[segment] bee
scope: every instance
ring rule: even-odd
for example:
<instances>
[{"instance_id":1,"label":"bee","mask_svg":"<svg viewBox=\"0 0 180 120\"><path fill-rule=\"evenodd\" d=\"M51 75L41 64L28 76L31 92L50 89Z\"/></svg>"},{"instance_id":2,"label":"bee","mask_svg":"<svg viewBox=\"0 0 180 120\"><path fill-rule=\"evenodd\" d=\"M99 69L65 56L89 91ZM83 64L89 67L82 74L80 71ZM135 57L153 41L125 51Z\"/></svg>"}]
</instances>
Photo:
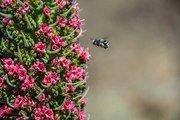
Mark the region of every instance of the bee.
<instances>
[{"instance_id":1,"label":"bee","mask_svg":"<svg viewBox=\"0 0 180 120\"><path fill-rule=\"evenodd\" d=\"M93 40L92 41L93 45L104 48L105 49L109 48L109 42L105 39L101 38L97 38Z\"/></svg>"}]
</instances>

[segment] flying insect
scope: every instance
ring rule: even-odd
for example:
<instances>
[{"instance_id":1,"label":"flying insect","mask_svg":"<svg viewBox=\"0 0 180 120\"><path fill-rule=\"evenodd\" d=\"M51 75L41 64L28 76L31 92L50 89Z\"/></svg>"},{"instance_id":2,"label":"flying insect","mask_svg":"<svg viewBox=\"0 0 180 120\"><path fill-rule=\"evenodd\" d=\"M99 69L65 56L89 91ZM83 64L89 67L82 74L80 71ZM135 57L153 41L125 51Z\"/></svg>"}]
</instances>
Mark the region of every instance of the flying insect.
<instances>
[{"instance_id":1,"label":"flying insect","mask_svg":"<svg viewBox=\"0 0 180 120\"><path fill-rule=\"evenodd\" d=\"M92 41L93 45L97 46L98 47L104 48L105 49L109 48L109 42L105 39L101 38L97 38L93 40Z\"/></svg>"}]
</instances>

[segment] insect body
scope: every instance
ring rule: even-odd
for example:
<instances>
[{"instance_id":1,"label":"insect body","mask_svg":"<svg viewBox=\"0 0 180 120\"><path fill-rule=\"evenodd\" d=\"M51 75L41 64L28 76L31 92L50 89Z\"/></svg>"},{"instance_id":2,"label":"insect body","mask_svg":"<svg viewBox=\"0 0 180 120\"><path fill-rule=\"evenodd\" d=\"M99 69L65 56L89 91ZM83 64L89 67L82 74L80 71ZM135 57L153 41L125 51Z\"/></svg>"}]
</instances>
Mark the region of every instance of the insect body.
<instances>
[{"instance_id":1,"label":"insect body","mask_svg":"<svg viewBox=\"0 0 180 120\"><path fill-rule=\"evenodd\" d=\"M109 42L105 39L99 38L95 38L97 39L92 40L92 43L96 46L101 47L105 49L109 48Z\"/></svg>"}]
</instances>

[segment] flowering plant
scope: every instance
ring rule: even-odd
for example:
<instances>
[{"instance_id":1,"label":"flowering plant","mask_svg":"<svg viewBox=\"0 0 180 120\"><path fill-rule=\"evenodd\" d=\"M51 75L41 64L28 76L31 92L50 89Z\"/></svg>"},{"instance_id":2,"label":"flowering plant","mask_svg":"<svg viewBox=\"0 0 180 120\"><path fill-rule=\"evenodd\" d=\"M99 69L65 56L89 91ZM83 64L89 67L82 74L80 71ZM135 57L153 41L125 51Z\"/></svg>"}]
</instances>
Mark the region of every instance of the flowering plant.
<instances>
[{"instance_id":1,"label":"flowering plant","mask_svg":"<svg viewBox=\"0 0 180 120\"><path fill-rule=\"evenodd\" d=\"M83 32L82 29L82 22L79 17L79 7L75 0L0 0L0 43L0 119L15 120L26 120L31 119L40 120L44 119L49 120L65 120L69 119L76 120L85 120L86 116L84 109L86 102L85 96L87 92L86 81L87 74L86 69L86 63L89 59L90 56L87 50L79 44L79 39Z\"/></svg>"}]
</instances>

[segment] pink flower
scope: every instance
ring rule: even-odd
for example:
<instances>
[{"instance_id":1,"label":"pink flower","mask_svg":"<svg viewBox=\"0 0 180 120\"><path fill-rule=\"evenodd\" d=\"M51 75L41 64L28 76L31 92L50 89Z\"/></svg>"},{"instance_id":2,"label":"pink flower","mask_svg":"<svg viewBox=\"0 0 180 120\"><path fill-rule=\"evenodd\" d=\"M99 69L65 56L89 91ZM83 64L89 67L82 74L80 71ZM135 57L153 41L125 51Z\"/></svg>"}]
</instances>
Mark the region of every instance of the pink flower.
<instances>
[{"instance_id":1,"label":"pink flower","mask_svg":"<svg viewBox=\"0 0 180 120\"><path fill-rule=\"evenodd\" d=\"M56 4L60 4L62 1L63 0L56 0Z\"/></svg>"},{"instance_id":2,"label":"pink flower","mask_svg":"<svg viewBox=\"0 0 180 120\"><path fill-rule=\"evenodd\" d=\"M59 61L58 57L55 57L52 61L52 66L56 66L59 62Z\"/></svg>"},{"instance_id":3,"label":"pink flower","mask_svg":"<svg viewBox=\"0 0 180 120\"><path fill-rule=\"evenodd\" d=\"M12 76L13 75L16 73L17 73L17 67L13 65L10 65L7 70L8 70L8 75Z\"/></svg>"},{"instance_id":4,"label":"pink flower","mask_svg":"<svg viewBox=\"0 0 180 120\"><path fill-rule=\"evenodd\" d=\"M38 61L38 62L35 63L34 66L35 69L41 72L46 72L46 68L44 64L44 63Z\"/></svg>"},{"instance_id":5,"label":"pink flower","mask_svg":"<svg viewBox=\"0 0 180 120\"><path fill-rule=\"evenodd\" d=\"M34 107L36 106L36 101L35 103L32 99L31 104L31 106Z\"/></svg>"},{"instance_id":6,"label":"pink flower","mask_svg":"<svg viewBox=\"0 0 180 120\"><path fill-rule=\"evenodd\" d=\"M53 79L49 76L45 76L42 82L46 85L50 86L52 84L52 80L50 79Z\"/></svg>"},{"instance_id":7,"label":"pink flower","mask_svg":"<svg viewBox=\"0 0 180 120\"><path fill-rule=\"evenodd\" d=\"M20 117L16 118L16 120L27 120L27 119L23 117Z\"/></svg>"},{"instance_id":8,"label":"pink flower","mask_svg":"<svg viewBox=\"0 0 180 120\"><path fill-rule=\"evenodd\" d=\"M1 119L4 115L5 116L6 113L4 109L2 108L0 108L0 117Z\"/></svg>"},{"instance_id":9,"label":"pink flower","mask_svg":"<svg viewBox=\"0 0 180 120\"><path fill-rule=\"evenodd\" d=\"M81 23L80 19L76 16L72 19L68 21L70 22L68 22L70 26L76 28L76 27L80 27L80 23Z\"/></svg>"},{"instance_id":10,"label":"pink flower","mask_svg":"<svg viewBox=\"0 0 180 120\"><path fill-rule=\"evenodd\" d=\"M52 109L46 108L44 112L45 115L47 119L54 120L54 113Z\"/></svg>"},{"instance_id":11,"label":"pink flower","mask_svg":"<svg viewBox=\"0 0 180 120\"><path fill-rule=\"evenodd\" d=\"M10 24L8 25L13 25L15 23L7 17L5 17L5 19L4 17L2 21L5 23Z\"/></svg>"},{"instance_id":12,"label":"pink flower","mask_svg":"<svg viewBox=\"0 0 180 120\"><path fill-rule=\"evenodd\" d=\"M16 64L17 73L19 77L19 80L24 80L27 74L27 72L23 65L19 64Z\"/></svg>"},{"instance_id":13,"label":"pink flower","mask_svg":"<svg viewBox=\"0 0 180 120\"><path fill-rule=\"evenodd\" d=\"M48 76L45 76L42 82L46 85L51 86L49 85L56 84L59 79L60 79L56 72L50 72Z\"/></svg>"},{"instance_id":14,"label":"pink flower","mask_svg":"<svg viewBox=\"0 0 180 120\"><path fill-rule=\"evenodd\" d=\"M45 5L44 9L43 10L43 11L45 15L45 16L49 17L51 12L49 8Z\"/></svg>"},{"instance_id":15,"label":"pink flower","mask_svg":"<svg viewBox=\"0 0 180 120\"><path fill-rule=\"evenodd\" d=\"M59 42L59 37L61 36L55 35L50 37L52 42L54 43L52 44L58 44Z\"/></svg>"},{"instance_id":16,"label":"pink flower","mask_svg":"<svg viewBox=\"0 0 180 120\"><path fill-rule=\"evenodd\" d=\"M2 8L6 8L8 5L13 4L14 4L14 0L4 0L1 5Z\"/></svg>"},{"instance_id":17,"label":"pink flower","mask_svg":"<svg viewBox=\"0 0 180 120\"><path fill-rule=\"evenodd\" d=\"M72 110L75 106L75 105L74 101L68 100L66 100L64 104L61 108L62 111L67 110Z\"/></svg>"},{"instance_id":18,"label":"pink flower","mask_svg":"<svg viewBox=\"0 0 180 120\"><path fill-rule=\"evenodd\" d=\"M53 43L54 44L62 46L65 46L65 43L64 38L57 35L52 36L50 37Z\"/></svg>"},{"instance_id":19,"label":"pink flower","mask_svg":"<svg viewBox=\"0 0 180 120\"><path fill-rule=\"evenodd\" d=\"M42 117L44 113L43 113L42 109L45 109L40 106L39 105L36 111L35 110L34 116L35 120L40 120L41 119L41 115Z\"/></svg>"},{"instance_id":20,"label":"pink flower","mask_svg":"<svg viewBox=\"0 0 180 120\"><path fill-rule=\"evenodd\" d=\"M14 66L14 61L10 58L6 59L4 58L2 59L1 59L4 64L5 67L8 72L8 75L12 76L13 74L17 73L17 68L18 67Z\"/></svg>"},{"instance_id":21,"label":"pink flower","mask_svg":"<svg viewBox=\"0 0 180 120\"><path fill-rule=\"evenodd\" d=\"M5 23L8 23L10 19L8 17L5 17L5 19L4 17L2 21Z\"/></svg>"},{"instance_id":22,"label":"pink flower","mask_svg":"<svg viewBox=\"0 0 180 120\"><path fill-rule=\"evenodd\" d=\"M81 48L80 52L79 53L81 58L86 61L89 61L90 57L90 55L88 51L86 50L88 49Z\"/></svg>"},{"instance_id":23,"label":"pink flower","mask_svg":"<svg viewBox=\"0 0 180 120\"><path fill-rule=\"evenodd\" d=\"M70 61L64 57L63 56L60 60L61 63L64 68L69 69Z\"/></svg>"},{"instance_id":24,"label":"pink flower","mask_svg":"<svg viewBox=\"0 0 180 120\"><path fill-rule=\"evenodd\" d=\"M65 46L66 45L63 37L60 37L58 43L58 45L63 46Z\"/></svg>"},{"instance_id":25,"label":"pink flower","mask_svg":"<svg viewBox=\"0 0 180 120\"><path fill-rule=\"evenodd\" d=\"M7 2L9 4L14 4L14 0L5 0L5 2Z\"/></svg>"},{"instance_id":26,"label":"pink flower","mask_svg":"<svg viewBox=\"0 0 180 120\"><path fill-rule=\"evenodd\" d=\"M12 114L13 113L13 109L9 107L5 104L4 107L5 113L8 114Z\"/></svg>"},{"instance_id":27,"label":"pink flower","mask_svg":"<svg viewBox=\"0 0 180 120\"><path fill-rule=\"evenodd\" d=\"M26 14L30 7L28 1L29 0L25 0L25 1L22 6L22 7L19 8L20 13L24 15Z\"/></svg>"},{"instance_id":28,"label":"pink flower","mask_svg":"<svg viewBox=\"0 0 180 120\"><path fill-rule=\"evenodd\" d=\"M51 95L48 94L47 97L49 100L52 99Z\"/></svg>"},{"instance_id":29,"label":"pink flower","mask_svg":"<svg viewBox=\"0 0 180 120\"><path fill-rule=\"evenodd\" d=\"M40 120L43 116L47 117L45 118L49 120L54 120L54 113L52 109L45 107L47 106L42 105L38 105L38 107L35 112L34 114L35 120Z\"/></svg>"},{"instance_id":30,"label":"pink flower","mask_svg":"<svg viewBox=\"0 0 180 120\"><path fill-rule=\"evenodd\" d=\"M83 98L81 102L82 105L86 104L87 101L86 98Z\"/></svg>"},{"instance_id":31,"label":"pink flower","mask_svg":"<svg viewBox=\"0 0 180 120\"><path fill-rule=\"evenodd\" d=\"M76 16L79 16L79 5L77 3L73 3L74 13Z\"/></svg>"},{"instance_id":32,"label":"pink flower","mask_svg":"<svg viewBox=\"0 0 180 120\"><path fill-rule=\"evenodd\" d=\"M72 65L74 66L71 66L70 72L69 70L66 75L66 80L70 83L72 83L72 80L75 79L83 80L84 79L86 75L86 71L80 67L77 67L76 65Z\"/></svg>"},{"instance_id":33,"label":"pink flower","mask_svg":"<svg viewBox=\"0 0 180 120\"><path fill-rule=\"evenodd\" d=\"M22 88L20 89L25 90L29 90L29 89L34 87L35 81L35 79L31 76L26 75L26 80L25 81L21 86Z\"/></svg>"},{"instance_id":34,"label":"pink flower","mask_svg":"<svg viewBox=\"0 0 180 120\"><path fill-rule=\"evenodd\" d=\"M53 50L58 50L59 48L59 46L55 44L53 44L52 47Z\"/></svg>"},{"instance_id":35,"label":"pink flower","mask_svg":"<svg viewBox=\"0 0 180 120\"><path fill-rule=\"evenodd\" d=\"M11 66L9 65L14 65L14 61L10 58L6 59L4 58L0 60L5 64L5 67L8 71L8 68Z\"/></svg>"},{"instance_id":36,"label":"pink flower","mask_svg":"<svg viewBox=\"0 0 180 120\"><path fill-rule=\"evenodd\" d=\"M21 107L21 108L25 108L29 105L31 105L30 97L23 96L25 97L23 97L23 101Z\"/></svg>"},{"instance_id":37,"label":"pink flower","mask_svg":"<svg viewBox=\"0 0 180 120\"><path fill-rule=\"evenodd\" d=\"M38 42L35 46L36 51L40 52L41 53L45 53L46 51L46 44L41 42Z\"/></svg>"},{"instance_id":38,"label":"pink flower","mask_svg":"<svg viewBox=\"0 0 180 120\"><path fill-rule=\"evenodd\" d=\"M73 50L78 53L80 50L80 46L78 42L76 42L72 45L70 45L71 50Z\"/></svg>"},{"instance_id":39,"label":"pink flower","mask_svg":"<svg viewBox=\"0 0 180 120\"><path fill-rule=\"evenodd\" d=\"M13 25L15 23L11 20L9 20L8 24L11 25Z\"/></svg>"},{"instance_id":40,"label":"pink flower","mask_svg":"<svg viewBox=\"0 0 180 120\"><path fill-rule=\"evenodd\" d=\"M71 85L66 88L66 93L70 91L71 89L71 91L75 91L77 89L73 86Z\"/></svg>"},{"instance_id":41,"label":"pink flower","mask_svg":"<svg viewBox=\"0 0 180 120\"><path fill-rule=\"evenodd\" d=\"M85 120L86 116L85 112L84 111L80 111L78 115L78 120Z\"/></svg>"},{"instance_id":42,"label":"pink flower","mask_svg":"<svg viewBox=\"0 0 180 120\"><path fill-rule=\"evenodd\" d=\"M74 114L78 112L77 107L76 109L74 101L68 100L66 100L66 101L63 106L62 106L60 110L63 111L71 110L71 113Z\"/></svg>"},{"instance_id":43,"label":"pink flower","mask_svg":"<svg viewBox=\"0 0 180 120\"><path fill-rule=\"evenodd\" d=\"M19 95L18 95L16 99L15 100L14 104L14 108L16 108L16 109L20 107L23 101L23 97Z\"/></svg>"},{"instance_id":44,"label":"pink flower","mask_svg":"<svg viewBox=\"0 0 180 120\"><path fill-rule=\"evenodd\" d=\"M58 17L58 25L61 27L65 27L66 23L66 20L62 17Z\"/></svg>"},{"instance_id":45,"label":"pink flower","mask_svg":"<svg viewBox=\"0 0 180 120\"><path fill-rule=\"evenodd\" d=\"M66 1L62 1L61 5L59 6L62 8L68 3Z\"/></svg>"},{"instance_id":46,"label":"pink flower","mask_svg":"<svg viewBox=\"0 0 180 120\"><path fill-rule=\"evenodd\" d=\"M5 106L0 107L0 118L4 116L5 115L9 115L13 113L13 109L9 107L5 104L3 105Z\"/></svg>"},{"instance_id":47,"label":"pink flower","mask_svg":"<svg viewBox=\"0 0 180 120\"><path fill-rule=\"evenodd\" d=\"M9 5L5 2L4 2L1 4L1 8L5 8Z\"/></svg>"},{"instance_id":48,"label":"pink flower","mask_svg":"<svg viewBox=\"0 0 180 120\"><path fill-rule=\"evenodd\" d=\"M29 5L28 0L27 0L23 3L23 7L25 11L28 11L29 9Z\"/></svg>"},{"instance_id":49,"label":"pink flower","mask_svg":"<svg viewBox=\"0 0 180 120\"><path fill-rule=\"evenodd\" d=\"M56 4L57 4L61 7L59 8L63 8L67 3L66 1L62 0L56 0Z\"/></svg>"},{"instance_id":50,"label":"pink flower","mask_svg":"<svg viewBox=\"0 0 180 120\"><path fill-rule=\"evenodd\" d=\"M48 76L52 78L54 81L52 81L52 84L56 84L54 83L58 82L56 81L60 79L56 72L50 72Z\"/></svg>"},{"instance_id":51,"label":"pink flower","mask_svg":"<svg viewBox=\"0 0 180 120\"><path fill-rule=\"evenodd\" d=\"M30 88L34 87L35 79L31 76L27 75L26 77L26 81L24 82L28 83Z\"/></svg>"},{"instance_id":52,"label":"pink flower","mask_svg":"<svg viewBox=\"0 0 180 120\"><path fill-rule=\"evenodd\" d=\"M0 86L1 88L4 84L4 78L1 78L0 76Z\"/></svg>"},{"instance_id":53,"label":"pink flower","mask_svg":"<svg viewBox=\"0 0 180 120\"><path fill-rule=\"evenodd\" d=\"M53 30L52 27L48 26L46 23L44 23L40 25L40 30L37 31L38 36L40 33L41 32L45 33L49 36L51 36L53 34Z\"/></svg>"},{"instance_id":54,"label":"pink flower","mask_svg":"<svg viewBox=\"0 0 180 120\"><path fill-rule=\"evenodd\" d=\"M47 32L48 30L48 25L45 23L44 23L40 25L40 31L43 32Z\"/></svg>"},{"instance_id":55,"label":"pink flower","mask_svg":"<svg viewBox=\"0 0 180 120\"><path fill-rule=\"evenodd\" d=\"M22 7L20 8L19 9L20 13L24 15L27 13L26 10L25 11Z\"/></svg>"},{"instance_id":56,"label":"pink flower","mask_svg":"<svg viewBox=\"0 0 180 120\"><path fill-rule=\"evenodd\" d=\"M44 101L46 97L44 93L43 93L39 96L38 100L41 102L43 102Z\"/></svg>"}]
</instances>

